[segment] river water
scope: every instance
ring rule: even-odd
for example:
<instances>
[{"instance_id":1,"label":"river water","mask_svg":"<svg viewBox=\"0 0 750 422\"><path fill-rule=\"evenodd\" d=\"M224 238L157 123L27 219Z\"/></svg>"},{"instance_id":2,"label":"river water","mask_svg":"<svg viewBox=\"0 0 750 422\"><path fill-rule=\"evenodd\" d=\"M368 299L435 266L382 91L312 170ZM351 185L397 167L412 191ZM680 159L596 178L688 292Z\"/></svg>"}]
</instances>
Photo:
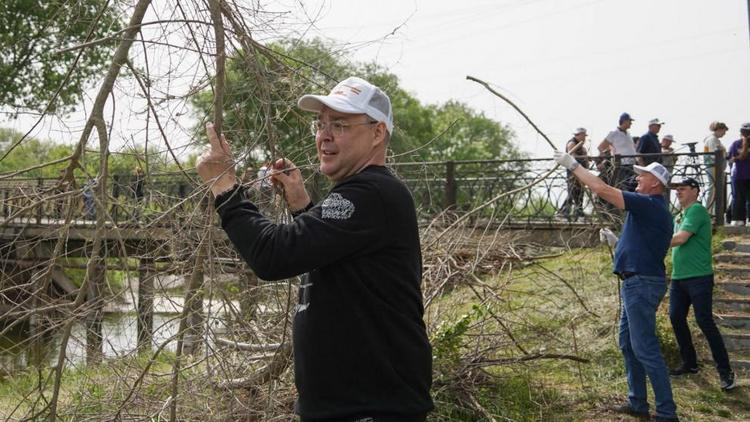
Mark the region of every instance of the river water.
<instances>
[{"instance_id":1,"label":"river water","mask_svg":"<svg viewBox=\"0 0 750 422\"><path fill-rule=\"evenodd\" d=\"M34 365L56 366L61 343L62 327L50 330L35 342L31 340L27 324L21 324L0 337L0 377L16 373ZM102 327L104 358L118 357L133 353L137 348L137 314L131 310L117 309L123 306L110 306L106 307ZM155 298L155 309L153 325L154 331L154 349L166 341L169 341L164 350L176 350L176 339L168 340L178 332L182 298L173 297L171 298ZM66 365L77 366L86 362L86 330L82 322L75 322L72 328L71 335L66 348ZM204 310L211 308L209 323L212 333L223 332L224 328L222 315L225 313L226 305L239 306L234 303L227 304L205 301ZM159 312L166 310L170 312Z\"/></svg>"}]
</instances>

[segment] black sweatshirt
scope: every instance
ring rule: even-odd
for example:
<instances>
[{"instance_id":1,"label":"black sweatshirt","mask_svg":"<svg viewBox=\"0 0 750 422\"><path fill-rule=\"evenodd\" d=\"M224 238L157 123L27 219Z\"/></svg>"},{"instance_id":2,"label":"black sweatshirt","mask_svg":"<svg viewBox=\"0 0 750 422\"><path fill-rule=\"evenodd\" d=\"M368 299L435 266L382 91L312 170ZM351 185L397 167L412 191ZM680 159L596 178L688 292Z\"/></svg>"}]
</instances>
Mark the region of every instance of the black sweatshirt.
<instances>
[{"instance_id":1,"label":"black sweatshirt","mask_svg":"<svg viewBox=\"0 0 750 422\"><path fill-rule=\"evenodd\" d=\"M215 200L223 228L242 256L261 279L274 280L306 273L301 282L293 332L296 386L299 394L298 413L305 418L325 418L374 413L423 414L434 408L429 392L431 385L431 350L423 320L423 308L421 290L421 255L414 202L407 188L385 167L371 166L335 185L323 202L296 216L292 224L276 225L259 213L257 207L236 190L221 195Z\"/></svg>"}]
</instances>

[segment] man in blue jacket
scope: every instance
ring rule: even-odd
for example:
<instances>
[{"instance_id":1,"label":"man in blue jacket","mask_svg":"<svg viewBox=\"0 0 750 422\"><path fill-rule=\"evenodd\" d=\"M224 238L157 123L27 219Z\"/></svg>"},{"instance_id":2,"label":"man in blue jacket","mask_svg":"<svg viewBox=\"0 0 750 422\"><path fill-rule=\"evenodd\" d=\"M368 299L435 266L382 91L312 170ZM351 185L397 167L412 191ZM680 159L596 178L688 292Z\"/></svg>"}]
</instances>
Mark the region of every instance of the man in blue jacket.
<instances>
[{"instance_id":1,"label":"man in blue jacket","mask_svg":"<svg viewBox=\"0 0 750 422\"><path fill-rule=\"evenodd\" d=\"M619 343L623 354L628 384L628 403L618 407L617 411L645 419L649 419L649 405L647 399L646 376L650 379L655 394L656 421L677 421L676 406L673 399L668 369L661 353L656 332L656 311L666 292L666 285L664 260L672 238L672 218L667 208L663 193L670 180L669 172L660 163L652 163L645 167L635 165L633 170L638 174L636 192L624 192L608 185L581 165L569 154L557 150L555 157L556 162L573 173L579 180L601 198L619 208L627 211L622 233L616 245L613 272L623 280L621 291L623 306L620 324Z\"/></svg>"},{"instance_id":2,"label":"man in blue jacket","mask_svg":"<svg viewBox=\"0 0 750 422\"><path fill-rule=\"evenodd\" d=\"M637 149L638 154L650 154L638 157L640 163L645 166L653 162L663 163L661 155L649 155L652 154L661 154L662 151L661 144L658 137L661 127L665 123L657 118L649 121L648 132L640 137Z\"/></svg>"},{"instance_id":3,"label":"man in blue jacket","mask_svg":"<svg viewBox=\"0 0 750 422\"><path fill-rule=\"evenodd\" d=\"M301 109L316 113L312 126L321 172L336 184L320 204L313 204L304 187L301 173L289 160L281 159L274 163L272 181L282 186L288 207L295 219L290 224L275 224L260 213L256 205L247 200L236 180L232 154L226 139L218 137L212 126L206 126L211 149L198 160L197 169L216 197L216 206L224 229L241 255L261 279L272 280L303 275L299 290L293 329L295 380L298 392L297 411L304 421L379 422L424 421L433 404L429 392L431 385L431 350L424 325L421 286L421 255L415 207L409 191L385 166L386 149L394 127L390 99L381 89L359 78L351 77L341 82L327 95L305 95L297 102Z\"/></svg>"}]
</instances>

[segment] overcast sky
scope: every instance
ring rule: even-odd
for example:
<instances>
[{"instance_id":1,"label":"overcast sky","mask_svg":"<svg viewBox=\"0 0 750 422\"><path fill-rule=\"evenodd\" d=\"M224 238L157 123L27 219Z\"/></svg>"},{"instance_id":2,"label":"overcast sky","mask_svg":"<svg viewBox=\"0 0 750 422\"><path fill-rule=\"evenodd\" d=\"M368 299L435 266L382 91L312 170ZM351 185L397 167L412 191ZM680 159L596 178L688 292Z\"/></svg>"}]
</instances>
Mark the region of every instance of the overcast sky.
<instances>
[{"instance_id":1,"label":"overcast sky","mask_svg":"<svg viewBox=\"0 0 750 422\"><path fill-rule=\"evenodd\" d=\"M575 127L584 126L597 144L616 125L619 114L627 110L636 120L631 131L634 136L646 133L648 120L657 117L667 122L660 134L672 133L677 141L702 141L712 120L724 120L731 128L724 142L737 138L739 125L750 120L750 37L747 0L526 0L395 0L355 1L303 1L306 9L321 16L307 35L322 37L351 46L355 61L375 61L399 76L403 87L425 103L441 103L455 98L485 112L488 117L511 124L518 134L518 146L534 155L551 155L550 147L508 106L476 83L465 80L467 74L486 81L516 102L557 145L563 145Z\"/></svg>"}]
</instances>

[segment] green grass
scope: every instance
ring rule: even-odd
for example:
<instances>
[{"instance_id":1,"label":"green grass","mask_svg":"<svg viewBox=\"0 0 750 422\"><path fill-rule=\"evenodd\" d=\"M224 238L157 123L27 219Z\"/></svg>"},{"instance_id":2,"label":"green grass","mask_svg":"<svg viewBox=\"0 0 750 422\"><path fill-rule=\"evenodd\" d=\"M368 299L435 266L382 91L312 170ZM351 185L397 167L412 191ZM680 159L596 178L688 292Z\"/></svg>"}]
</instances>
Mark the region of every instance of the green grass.
<instances>
[{"instance_id":1,"label":"green grass","mask_svg":"<svg viewBox=\"0 0 750 422\"><path fill-rule=\"evenodd\" d=\"M610 406L626 401L627 387L621 354L617 344L618 281L611 273L611 261L608 249L600 248L569 251L560 256L514 269L509 282L506 274L486 278L485 283L494 287L504 286L499 300L482 303L482 311L477 311L477 296L469 289L458 287L437 302L438 309L453 311L441 312L442 324L432 340L438 351L435 362L437 411L430 420L485 420L488 413L498 420L551 421L628 420L609 411ZM696 335L694 339L701 358L708 360L699 374L673 379L673 390L679 414L683 420L708 421L750 421L750 399L747 386L728 393L722 392L704 340ZM553 359L501 364L487 367L484 375L454 373L461 360L502 337L505 347L488 355L494 359L524 356L503 335L506 331L492 322L489 313L499 317L521 347L531 354L541 351L589 358L588 364L564 359ZM679 364L679 353L668 316L668 298L664 299L657 315L657 333L668 365ZM469 380L475 403L466 399L466 389L458 388ZM479 327L497 337L482 336ZM649 392L650 401L653 407L653 394Z\"/></svg>"},{"instance_id":2,"label":"green grass","mask_svg":"<svg viewBox=\"0 0 750 422\"><path fill-rule=\"evenodd\" d=\"M64 420L77 420L85 415L109 415L117 405L123 402L129 390L124 378L128 379L129 386L143 367L144 369L152 354L141 354L125 358L108 360L98 366L83 366L67 368L63 371L63 381L60 388L60 401L58 407L58 416ZM31 413L41 412L45 416L44 403L52 397L54 384L54 372L48 368L43 369L29 368L24 371L16 373L0 382L0 420L17 420ZM174 358L172 353L164 352L156 358L148 373L154 374L159 372L169 373ZM168 391L163 384L154 384L152 379L148 379L141 391L150 396L168 396ZM44 399L34 404L34 398L44 395ZM154 385L160 385L155 390Z\"/></svg>"}]
</instances>

